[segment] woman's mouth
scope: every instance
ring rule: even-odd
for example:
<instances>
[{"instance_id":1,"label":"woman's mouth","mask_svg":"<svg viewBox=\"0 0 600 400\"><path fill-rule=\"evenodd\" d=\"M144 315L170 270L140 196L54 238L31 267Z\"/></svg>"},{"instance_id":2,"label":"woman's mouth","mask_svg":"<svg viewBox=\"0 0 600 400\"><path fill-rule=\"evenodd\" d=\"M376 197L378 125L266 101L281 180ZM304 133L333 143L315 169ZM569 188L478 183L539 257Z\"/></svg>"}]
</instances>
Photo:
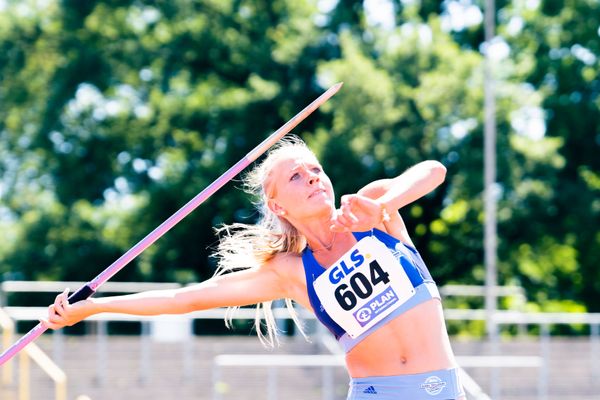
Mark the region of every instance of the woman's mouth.
<instances>
[{"instance_id":1,"label":"woman's mouth","mask_svg":"<svg viewBox=\"0 0 600 400\"><path fill-rule=\"evenodd\" d=\"M325 190L323 189L319 189L314 191L307 197L310 198L311 198L316 195L323 193L325 193Z\"/></svg>"}]
</instances>

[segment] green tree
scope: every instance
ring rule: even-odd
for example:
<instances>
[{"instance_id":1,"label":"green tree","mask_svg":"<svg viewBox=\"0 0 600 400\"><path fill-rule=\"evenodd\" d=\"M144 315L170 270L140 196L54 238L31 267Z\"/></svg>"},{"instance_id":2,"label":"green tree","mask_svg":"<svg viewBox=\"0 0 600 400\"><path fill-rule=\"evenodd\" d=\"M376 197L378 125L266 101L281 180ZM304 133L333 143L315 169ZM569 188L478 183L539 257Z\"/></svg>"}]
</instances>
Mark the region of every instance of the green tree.
<instances>
[{"instance_id":1,"label":"green tree","mask_svg":"<svg viewBox=\"0 0 600 400\"><path fill-rule=\"evenodd\" d=\"M1 271L32 279L89 279L132 246L331 84L344 80L343 90L295 130L319 153L340 194L352 192L370 180L396 175L423 159L440 159L448 168L448 181L429 196L402 211L418 246L439 282L483 283L483 237L483 123L482 24L448 29L452 1L390 1L396 13L393 26L379 26L370 20L365 1L337 1L329 11L317 0L177 1L159 2L80 0L45 2L43 10L23 1L9 0L0 12L0 147L1 191L0 224L8 233L0 248ZM591 310L597 310L599 241L598 226L600 179L598 161L598 3L591 0L526 2L516 0L499 2L497 48L510 50L493 63L498 85L498 125L499 266L501 283L521 283L541 306L554 300L582 302ZM231 183L144 253L115 279L196 281L211 275L214 262L208 255L217 240L211 228L221 222L251 221L256 217L248 197ZM461 6L478 9L480 2L462 2Z\"/></svg>"},{"instance_id":2,"label":"green tree","mask_svg":"<svg viewBox=\"0 0 600 400\"><path fill-rule=\"evenodd\" d=\"M30 8L28 14L17 18L19 4L11 2L2 16L1 45L3 49L2 75L14 77L3 81L0 94L3 100L1 132L5 141L5 171L3 204L20 229L12 250L5 253L5 268L22 273L26 278L69 277L68 271L79 269L82 275L92 275L117 253L122 252L150 231L322 91L314 81L315 59L328 51L310 18L316 10L311 2L255 1L154 2L150 5L128 1L66 1L48 4L44 10ZM207 211L195 213L136 261L136 265L119 274L116 279L198 279L211 274L207 247L216 241L211 227L220 222L248 218L249 201L231 186L202 206ZM109 216L117 209L125 209L121 221ZM107 243L86 254L83 247ZM319 120L315 118L302 126L310 130ZM53 251L73 256L56 257ZM46 251L47 243L57 250ZM41 258L45 265L34 266Z\"/></svg>"},{"instance_id":3,"label":"green tree","mask_svg":"<svg viewBox=\"0 0 600 400\"><path fill-rule=\"evenodd\" d=\"M503 31L509 34L510 21L519 21L523 28L508 38L515 58L524 52L536 59L523 78L544 95L542 106L546 113L547 135L561 145L556 148L565 161L560 167L552 181L546 180L546 186L551 182L553 190L548 199L549 204L537 217L545 222L539 229L541 236L539 246L533 248L537 254L534 258L547 259L539 264L554 267L543 271L557 283L548 287L550 295L583 300L591 311L599 311L600 273L596 261L600 256L600 236L598 232L600 221L599 185L600 155L600 45L598 39L600 33L597 22L600 18L600 3L592 0L574 1L564 0L558 1L544 0L534 9L515 3L503 11ZM538 175L545 179L543 171L538 171Z\"/></svg>"},{"instance_id":4,"label":"green tree","mask_svg":"<svg viewBox=\"0 0 600 400\"><path fill-rule=\"evenodd\" d=\"M526 287L532 299L542 306L549 299L564 299L567 309L571 300L582 301L589 310L598 311L600 304L597 299L600 279L596 261L600 249L597 231L600 220L598 203L599 139L599 99L598 58L600 54L597 23L600 7L597 1L543 0L539 2L513 0L496 2L497 44L505 43L510 52L507 58L496 63L499 105L511 110L505 123L499 114L498 176L501 192L499 214L499 256L501 281L519 283ZM483 27L482 23L451 32L454 38L464 48L480 49L483 43ZM448 18L447 11L452 1L446 1L441 12ZM514 91L515 84L521 96L505 96L510 91ZM540 136L540 120L544 126L545 135ZM475 6L483 2L461 2ZM505 101L515 101L515 106L506 105Z\"/></svg>"}]
</instances>

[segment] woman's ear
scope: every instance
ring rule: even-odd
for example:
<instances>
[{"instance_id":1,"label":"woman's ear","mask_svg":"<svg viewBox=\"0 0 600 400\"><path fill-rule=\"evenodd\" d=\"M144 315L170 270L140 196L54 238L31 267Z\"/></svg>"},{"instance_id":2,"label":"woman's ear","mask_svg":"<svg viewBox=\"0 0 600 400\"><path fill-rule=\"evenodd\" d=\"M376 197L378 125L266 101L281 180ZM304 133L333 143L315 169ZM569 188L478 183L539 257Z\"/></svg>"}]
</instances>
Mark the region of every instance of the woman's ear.
<instances>
[{"instance_id":1,"label":"woman's ear","mask_svg":"<svg viewBox=\"0 0 600 400\"><path fill-rule=\"evenodd\" d=\"M275 200L271 199L269 199L267 203L268 208L275 214L278 216L282 217L286 215L286 212L284 208L278 204Z\"/></svg>"}]
</instances>

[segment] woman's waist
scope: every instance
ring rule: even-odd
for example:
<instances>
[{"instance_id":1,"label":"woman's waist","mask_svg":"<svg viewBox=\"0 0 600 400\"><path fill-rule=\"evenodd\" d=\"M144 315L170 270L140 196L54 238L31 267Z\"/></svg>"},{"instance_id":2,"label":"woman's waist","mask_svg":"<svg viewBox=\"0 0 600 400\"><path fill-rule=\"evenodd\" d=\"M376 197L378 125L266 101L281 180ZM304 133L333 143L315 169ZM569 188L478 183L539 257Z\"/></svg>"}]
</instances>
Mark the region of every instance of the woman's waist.
<instances>
[{"instance_id":1,"label":"woman's waist","mask_svg":"<svg viewBox=\"0 0 600 400\"><path fill-rule=\"evenodd\" d=\"M445 326L441 305L439 299L431 299L404 314L400 315L359 343L346 356L347 365L351 376L363 376L396 375L425 372L430 370L450 368L454 367L455 363Z\"/></svg>"},{"instance_id":2,"label":"woman's waist","mask_svg":"<svg viewBox=\"0 0 600 400\"><path fill-rule=\"evenodd\" d=\"M375 376L386 376L405 375L423 373L434 370L446 369L458 367L452 352L447 352L445 346L439 345L436 349L426 348L427 353L416 354L411 352L394 351L394 349L383 352L371 353L367 356L346 355L346 362L349 375L353 378L359 378Z\"/></svg>"}]
</instances>

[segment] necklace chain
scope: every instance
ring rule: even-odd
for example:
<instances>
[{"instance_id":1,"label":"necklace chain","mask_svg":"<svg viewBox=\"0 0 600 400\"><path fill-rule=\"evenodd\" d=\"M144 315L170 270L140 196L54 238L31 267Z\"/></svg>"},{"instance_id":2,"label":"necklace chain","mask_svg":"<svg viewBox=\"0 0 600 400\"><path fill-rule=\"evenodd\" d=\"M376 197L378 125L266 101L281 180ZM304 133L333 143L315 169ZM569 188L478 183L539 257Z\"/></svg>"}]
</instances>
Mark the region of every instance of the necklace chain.
<instances>
[{"instance_id":1,"label":"necklace chain","mask_svg":"<svg viewBox=\"0 0 600 400\"><path fill-rule=\"evenodd\" d=\"M315 252L319 252L325 250L330 251L333 247L336 241L337 237L337 233L333 233L333 238L330 244L326 245L316 249L312 248L311 249L313 253Z\"/></svg>"}]
</instances>

